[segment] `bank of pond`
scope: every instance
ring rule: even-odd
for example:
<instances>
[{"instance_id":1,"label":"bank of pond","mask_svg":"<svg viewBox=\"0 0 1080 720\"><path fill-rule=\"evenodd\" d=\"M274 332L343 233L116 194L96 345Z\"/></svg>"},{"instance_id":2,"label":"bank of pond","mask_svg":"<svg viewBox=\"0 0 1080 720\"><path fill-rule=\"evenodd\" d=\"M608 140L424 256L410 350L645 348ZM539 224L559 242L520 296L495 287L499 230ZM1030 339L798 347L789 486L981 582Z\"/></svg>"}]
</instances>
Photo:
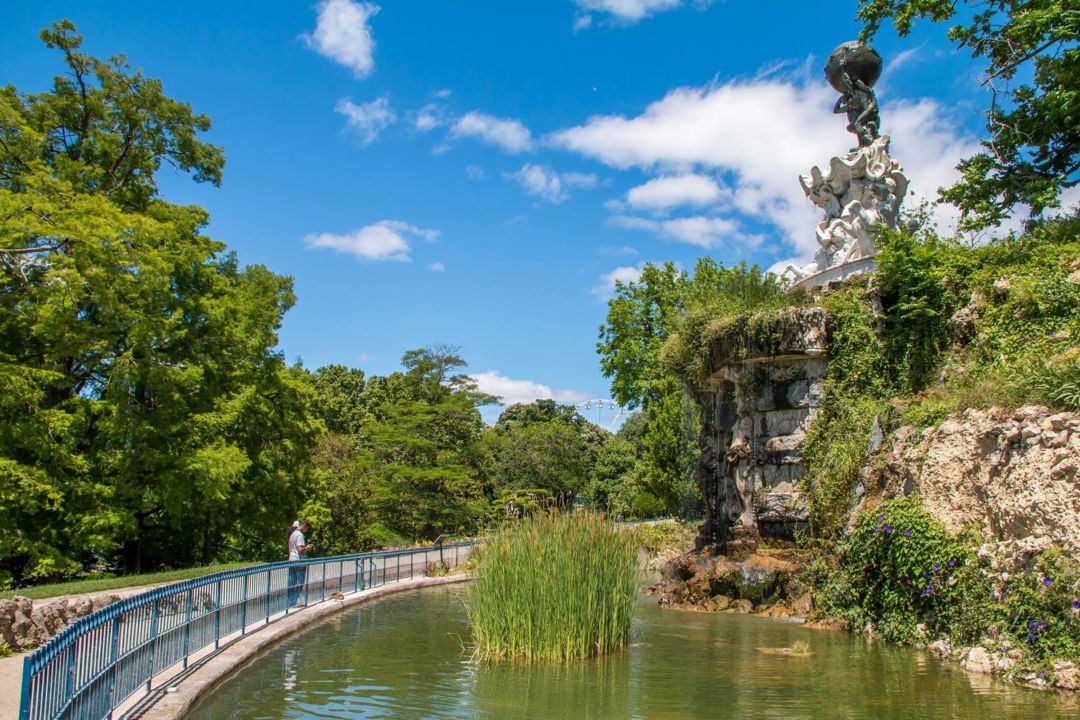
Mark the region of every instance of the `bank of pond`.
<instances>
[{"instance_id":1,"label":"bank of pond","mask_svg":"<svg viewBox=\"0 0 1080 720\"><path fill-rule=\"evenodd\" d=\"M927 653L843 633L816 631L791 623L750 616L663 610L649 597L638 598L627 648L606 655L565 663L482 662L472 653L467 609L468 585L412 591L344 611L276 645L218 686L188 716L194 720L273 718L534 718L538 720L629 718L952 718L1046 718L1080 716L1075 695L1032 691L971 674L928 657ZM777 652L776 648L800 648L801 653Z\"/></svg>"}]
</instances>

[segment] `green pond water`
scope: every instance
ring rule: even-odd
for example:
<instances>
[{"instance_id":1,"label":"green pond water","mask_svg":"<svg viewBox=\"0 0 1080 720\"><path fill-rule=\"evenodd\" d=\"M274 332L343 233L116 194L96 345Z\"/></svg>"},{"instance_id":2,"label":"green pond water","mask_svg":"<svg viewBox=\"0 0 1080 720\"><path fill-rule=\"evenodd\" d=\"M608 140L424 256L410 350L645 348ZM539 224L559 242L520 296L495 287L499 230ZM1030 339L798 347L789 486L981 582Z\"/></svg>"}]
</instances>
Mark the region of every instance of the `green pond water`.
<instances>
[{"instance_id":1,"label":"green pond water","mask_svg":"<svg viewBox=\"0 0 1080 720\"><path fill-rule=\"evenodd\" d=\"M345 611L277 645L224 682L188 716L200 720L235 718L534 718L540 720L578 719L771 718L1051 718L1080 716L1075 697L1028 690L971 677L916 650L893 647L845 634L810 630L783 622L746 616L660 610L650 598L641 599L627 651L567 666L529 666L473 663L468 659L464 586L409 592ZM776 656L758 652L758 648L791 646L797 639L810 644L811 657Z\"/></svg>"}]
</instances>

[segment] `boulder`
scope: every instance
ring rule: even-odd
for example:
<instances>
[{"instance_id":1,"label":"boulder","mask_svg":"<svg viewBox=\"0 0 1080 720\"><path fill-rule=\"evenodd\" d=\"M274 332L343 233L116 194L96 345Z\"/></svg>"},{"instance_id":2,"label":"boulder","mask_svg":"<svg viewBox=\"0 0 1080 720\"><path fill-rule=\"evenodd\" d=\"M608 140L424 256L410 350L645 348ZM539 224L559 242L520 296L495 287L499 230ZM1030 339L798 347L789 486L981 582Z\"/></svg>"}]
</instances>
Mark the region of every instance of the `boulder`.
<instances>
[{"instance_id":1,"label":"boulder","mask_svg":"<svg viewBox=\"0 0 1080 720\"><path fill-rule=\"evenodd\" d=\"M970 650L962 662L964 669L970 672L986 674L993 674L994 663L990 655L985 648L978 646Z\"/></svg>"}]
</instances>

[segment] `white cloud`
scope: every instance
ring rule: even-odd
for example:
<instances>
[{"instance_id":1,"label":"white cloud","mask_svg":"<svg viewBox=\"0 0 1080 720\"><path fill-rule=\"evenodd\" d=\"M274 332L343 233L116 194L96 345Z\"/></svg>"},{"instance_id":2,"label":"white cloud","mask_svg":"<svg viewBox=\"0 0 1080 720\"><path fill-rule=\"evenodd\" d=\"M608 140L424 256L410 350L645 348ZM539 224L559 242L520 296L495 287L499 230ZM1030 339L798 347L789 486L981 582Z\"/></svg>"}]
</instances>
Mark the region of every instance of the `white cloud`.
<instances>
[{"instance_id":1,"label":"white cloud","mask_svg":"<svg viewBox=\"0 0 1080 720\"><path fill-rule=\"evenodd\" d=\"M795 71L774 68L768 75L716 85L676 88L635 117L597 116L582 124L553 134L550 139L555 144L621 169L638 168L659 174L722 173L731 178L731 211L736 218L769 223L779 229L791 252L806 260L818 249L814 229L820 217L800 188L798 177L815 165L827 168L830 157L847 152L855 139L844 130L844 119L830 113L837 94L822 81L811 78L805 67ZM905 166L913 194L934 195L938 186L951 184L957 176L954 167L959 159L977 147L975 140L952 122L949 109L931 100L882 102L883 129L893 137L892 154ZM725 220L698 217L664 223L637 218L619 219L615 224L660 232L669 238L712 247L727 229Z\"/></svg>"},{"instance_id":2,"label":"white cloud","mask_svg":"<svg viewBox=\"0 0 1080 720\"><path fill-rule=\"evenodd\" d=\"M619 215L611 218L611 224L624 228L649 231L668 239L708 249L738 245L744 248L754 248L764 239L759 235L747 234L741 230L738 222L729 218L700 216L694 216L665 220Z\"/></svg>"},{"instance_id":3,"label":"white cloud","mask_svg":"<svg viewBox=\"0 0 1080 720\"><path fill-rule=\"evenodd\" d=\"M304 237L305 244L311 249L330 249L354 255L362 259L374 261L390 261L409 262L411 258L411 248L408 237L418 237L428 241L434 241L439 235L437 230L425 229L400 221L384 220L352 231L342 235L330 233L310 234Z\"/></svg>"},{"instance_id":4,"label":"white cloud","mask_svg":"<svg viewBox=\"0 0 1080 720\"><path fill-rule=\"evenodd\" d=\"M582 11L606 13L621 22L630 23L636 22L658 12L668 11L677 8L683 4L683 0L573 0Z\"/></svg>"},{"instance_id":5,"label":"white cloud","mask_svg":"<svg viewBox=\"0 0 1080 720\"><path fill-rule=\"evenodd\" d=\"M576 16L572 28L574 32L579 32L588 29L592 24L593 19L592 15L586 14Z\"/></svg>"},{"instance_id":6,"label":"white cloud","mask_svg":"<svg viewBox=\"0 0 1080 720\"><path fill-rule=\"evenodd\" d=\"M369 144L375 141L382 130L394 123L397 119L396 115L390 107L387 96L382 96L370 102L358 105L349 98L343 98L335 105L335 111L346 117L348 126L358 134L364 144Z\"/></svg>"},{"instance_id":7,"label":"white cloud","mask_svg":"<svg viewBox=\"0 0 1080 720\"><path fill-rule=\"evenodd\" d=\"M368 21L381 10L377 4L346 0L322 0L317 7L316 27L312 34L304 36L305 42L317 52L352 70L354 77L361 78L368 76L374 69L373 51L375 44Z\"/></svg>"},{"instance_id":8,"label":"white cloud","mask_svg":"<svg viewBox=\"0 0 1080 720\"><path fill-rule=\"evenodd\" d=\"M434 97L441 99L447 99L452 95L451 90L447 89L441 89L433 93Z\"/></svg>"},{"instance_id":9,"label":"white cloud","mask_svg":"<svg viewBox=\"0 0 1080 720\"><path fill-rule=\"evenodd\" d=\"M439 103L432 103L427 104L414 114L413 121L414 128L419 131L424 132L431 130L444 125L448 124L447 111L445 106Z\"/></svg>"},{"instance_id":10,"label":"white cloud","mask_svg":"<svg viewBox=\"0 0 1080 720\"><path fill-rule=\"evenodd\" d=\"M452 138L472 137L501 148L510 153L518 153L532 150L534 145L532 134L527 127L517 120L499 118L476 111L471 111L459 119L452 127L450 134Z\"/></svg>"},{"instance_id":11,"label":"white cloud","mask_svg":"<svg viewBox=\"0 0 1080 720\"><path fill-rule=\"evenodd\" d=\"M645 263L641 263L636 266L626 266L618 267L610 272L600 276L600 283L592 288L591 293L604 303L615 294L616 284L620 282L624 284L635 282L640 278Z\"/></svg>"},{"instance_id":12,"label":"white cloud","mask_svg":"<svg viewBox=\"0 0 1080 720\"><path fill-rule=\"evenodd\" d=\"M468 178L474 180L482 180L486 177L486 173L483 168L471 164L465 167L465 173Z\"/></svg>"},{"instance_id":13,"label":"white cloud","mask_svg":"<svg viewBox=\"0 0 1080 720\"><path fill-rule=\"evenodd\" d=\"M446 269L445 265L441 262L434 262L429 265L429 270L433 272L439 273L443 273Z\"/></svg>"},{"instance_id":14,"label":"white cloud","mask_svg":"<svg viewBox=\"0 0 1080 720\"><path fill-rule=\"evenodd\" d=\"M561 402L576 402L588 398L587 394L571 390L553 390L550 386L529 380L521 380L509 378L496 371L485 371L471 376L481 392L500 397L502 405L511 405L519 403L530 403L540 399L551 399Z\"/></svg>"},{"instance_id":15,"label":"white cloud","mask_svg":"<svg viewBox=\"0 0 1080 720\"><path fill-rule=\"evenodd\" d=\"M642 185L630 189L626 195L626 201L630 206L641 209L665 210L682 205L703 206L714 204L726 196L730 196L730 190L726 189L722 190L713 178L703 175L691 173L673 176L664 176L652 179Z\"/></svg>"},{"instance_id":16,"label":"white cloud","mask_svg":"<svg viewBox=\"0 0 1080 720\"><path fill-rule=\"evenodd\" d=\"M505 174L507 178L520 184L528 194L535 195L554 203L559 203L569 198L569 188L581 188L586 189L594 187L597 181L595 175L571 172L561 174L548 167L541 165L525 164L517 172Z\"/></svg>"}]
</instances>

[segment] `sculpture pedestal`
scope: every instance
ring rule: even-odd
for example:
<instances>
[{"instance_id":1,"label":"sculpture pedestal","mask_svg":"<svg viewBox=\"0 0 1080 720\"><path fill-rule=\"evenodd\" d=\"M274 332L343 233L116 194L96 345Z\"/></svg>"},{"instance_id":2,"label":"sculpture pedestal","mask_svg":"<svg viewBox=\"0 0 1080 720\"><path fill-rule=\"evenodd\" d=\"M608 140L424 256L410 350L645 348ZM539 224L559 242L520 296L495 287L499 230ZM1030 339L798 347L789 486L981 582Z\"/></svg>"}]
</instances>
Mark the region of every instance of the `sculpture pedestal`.
<instances>
[{"instance_id":1,"label":"sculpture pedestal","mask_svg":"<svg viewBox=\"0 0 1080 720\"><path fill-rule=\"evenodd\" d=\"M861 258L827 268L823 270L800 279L792 283L792 289L817 287L844 280L854 275L872 272L877 268L877 262L875 256Z\"/></svg>"}]
</instances>

